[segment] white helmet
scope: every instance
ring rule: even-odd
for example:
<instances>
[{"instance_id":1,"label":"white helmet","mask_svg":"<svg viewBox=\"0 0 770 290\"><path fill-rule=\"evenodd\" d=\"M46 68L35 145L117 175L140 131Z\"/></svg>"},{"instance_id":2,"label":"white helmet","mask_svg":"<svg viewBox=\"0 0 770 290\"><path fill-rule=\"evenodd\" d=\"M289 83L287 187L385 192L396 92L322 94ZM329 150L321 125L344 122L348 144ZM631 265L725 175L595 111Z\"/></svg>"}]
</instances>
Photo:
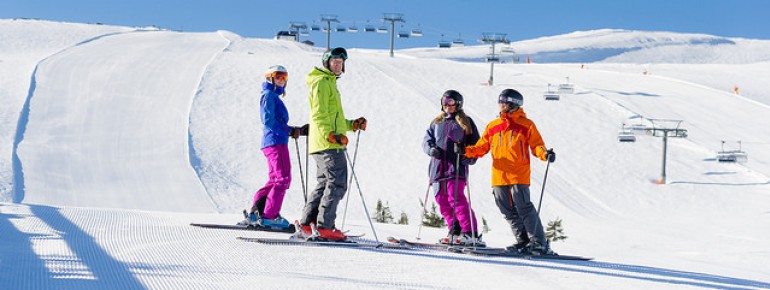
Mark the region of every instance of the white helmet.
<instances>
[{"instance_id":1,"label":"white helmet","mask_svg":"<svg viewBox=\"0 0 770 290\"><path fill-rule=\"evenodd\" d=\"M283 78L287 80L288 80L288 72L286 68L284 66L280 65L274 65L269 68L265 73L265 77L268 82L272 83L274 78Z\"/></svg>"}]
</instances>

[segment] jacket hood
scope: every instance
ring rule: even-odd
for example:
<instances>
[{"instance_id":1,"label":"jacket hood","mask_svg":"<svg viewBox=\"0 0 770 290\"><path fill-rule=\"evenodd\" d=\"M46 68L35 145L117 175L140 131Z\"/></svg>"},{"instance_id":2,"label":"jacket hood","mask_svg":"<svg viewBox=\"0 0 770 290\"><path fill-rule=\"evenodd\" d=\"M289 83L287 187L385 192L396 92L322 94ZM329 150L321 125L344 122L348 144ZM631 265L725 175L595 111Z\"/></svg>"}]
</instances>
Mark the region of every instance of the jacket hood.
<instances>
[{"instance_id":1,"label":"jacket hood","mask_svg":"<svg viewBox=\"0 0 770 290\"><path fill-rule=\"evenodd\" d=\"M525 112L523 108L519 108L519 109L513 112L507 113L500 113L500 117L506 119L514 119L525 118L527 117Z\"/></svg>"},{"instance_id":2,"label":"jacket hood","mask_svg":"<svg viewBox=\"0 0 770 290\"><path fill-rule=\"evenodd\" d=\"M337 78L334 74L334 73L329 70L325 68L320 68L316 67L307 75L306 80L306 84L309 88L310 87L312 83L316 83L317 82L321 79L326 78L333 80Z\"/></svg>"},{"instance_id":3,"label":"jacket hood","mask_svg":"<svg viewBox=\"0 0 770 290\"><path fill-rule=\"evenodd\" d=\"M279 95L283 95L285 91L285 88L283 87L277 86L274 84L267 82L263 82L262 86L263 90L267 90L272 91Z\"/></svg>"}]
</instances>

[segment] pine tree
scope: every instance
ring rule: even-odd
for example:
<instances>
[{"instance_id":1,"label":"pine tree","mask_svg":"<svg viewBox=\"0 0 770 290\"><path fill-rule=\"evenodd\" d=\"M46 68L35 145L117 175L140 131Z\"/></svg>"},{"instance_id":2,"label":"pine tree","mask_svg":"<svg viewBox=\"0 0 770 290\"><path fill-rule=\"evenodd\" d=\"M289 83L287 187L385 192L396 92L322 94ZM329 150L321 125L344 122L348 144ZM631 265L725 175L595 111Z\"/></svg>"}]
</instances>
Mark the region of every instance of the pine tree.
<instances>
[{"instance_id":1,"label":"pine tree","mask_svg":"<svg viewBox=\"0 0 770 290\"><path fill-rule=\"evenodd\" d=\"M397 223L403 225L408 225L408 218L406 213L402 211L400 215L400 217Z\"/></svg>"},{"instance_id":2,"label":"pine tree","mask_svg":"<svg viewBox=\"0 0 770 290\"><path fill-rule=\"evenodd\" d=\"M554 241L564 240L568 238L568 237L564 234L562 226L562 220L558 218L557 219L549 222L546 229L546 238L550 241Z\"/></svg>"},{"instance_id":3,"label":"pine tree","mask_svg":"<svg viewBox=\"0 0 770 290\"><path fill-rule=\"evenodd\" d=\"M432 203L431 211L424 210L423 215L423 219L422 224L425 226L440 228L446 226L445 220L441 215L437 213L437 207L435 203ZM420 200L421 207L425 208L422 200Z\"/></svg>"},{"instance_id":4,"label":"pine tree","mask_svg":"<svg viewBox=\"0 0 770 290\"><path fill-rule=\"evenodd\" d=\"M483 233L487 233L491 230L490 229L488 225L487 221L482 215L482 231Z\"/></svg>"},{"instance_id":5,"label":"pine tree","mask_svg":"<svg viewBox=\"0 0 770 290\"><path fill-rule=\"evenodd\" d=\"M386 201L385 205L383 205L382 201L378 199L375 212L373 217L372 219L379 223L392 223L394 219L392 215L389 207Z\"/></svg>"}]
</instances>

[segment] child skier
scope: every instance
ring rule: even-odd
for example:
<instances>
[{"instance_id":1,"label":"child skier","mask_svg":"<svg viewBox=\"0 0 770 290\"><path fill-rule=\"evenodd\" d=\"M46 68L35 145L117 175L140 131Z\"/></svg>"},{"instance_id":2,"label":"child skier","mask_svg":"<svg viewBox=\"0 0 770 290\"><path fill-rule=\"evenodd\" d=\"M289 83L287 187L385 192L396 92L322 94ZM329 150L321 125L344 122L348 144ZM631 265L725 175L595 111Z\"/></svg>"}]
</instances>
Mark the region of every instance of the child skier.
<instances>
[{"instance_id":1,"label":"child skier","mask_svg":"<svg viewBox=\"0 0 770 290\"><path fill-rule=\"evenodd\" d=\"M269 178L266 184L256 192L250 210L244 210L245 219L237 224L242 225L288 228L290 223L280 215L283 199L286 191L289 187L291 182L291 168L288 147L288 137L297 138L303 133L307 136L307 124L301 128L288 126L289 117L287 108L281 99L285 94L285 87L288 80L288 73L285 67L278 65L270 67L265 73L265 80L262 85L263 90L260 102L261 121L263 125L262 151L267 159L269 171Z\"/></svg>"},{"instance_id":2,"label":"child skier","mask_svg":"<svg viewBox=\"0 0 770 290\"><path fill-rule=\"evenodd\" d=\"M467 144L474 144L480 137L476 126L472 119L465 114L462 108L463 102L463 96L455 90L448 90L442 96L440 101L442 112L430 124L427 130L422 144L424 152L432 157L429 166L429 175L434 191L435 198L441 213L449 227L448 236L439 240L442 244L453 244L486 246L479 235L475 215L472 211L464 194L469 166L475 163L476 158L464 158L462 148Z\"/></svg>"}]
</instances>

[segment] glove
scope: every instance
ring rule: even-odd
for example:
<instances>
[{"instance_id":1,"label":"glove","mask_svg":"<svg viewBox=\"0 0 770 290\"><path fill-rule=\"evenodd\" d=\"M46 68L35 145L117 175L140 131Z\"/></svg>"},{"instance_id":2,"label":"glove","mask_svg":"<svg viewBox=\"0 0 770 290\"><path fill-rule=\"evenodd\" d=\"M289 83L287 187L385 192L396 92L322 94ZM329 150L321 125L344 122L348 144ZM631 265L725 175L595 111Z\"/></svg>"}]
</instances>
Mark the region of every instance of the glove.
<instances>
[{"instance_id":1,"label":"glove","mask_svg":"<svg viewBox=\"0 0 770 290\"><path fill-rule=\"evenodd\" d=\"M348 145L348 140L346 136L341 134L335 135L334 132L330 132L327 138L328 141L333 144L338 144L344 146Z\"/></svg>"},{"instance_id":2,"label":"glove","mask_svg":"<svg viewBox=\"0 0 770 290\"><path fill-rule=\"evenodd\" d=\"M443 153L441 149L437 147L431 147L430 152L429 150L429 155L432 157L436 158L440 158Z\"/></svg>"},{"instance_id":3,"label":"glove","mask_svg":"<svg viewBox=\"0 0 770 290\"><path fill-rule=\"evenodd\" d=\"M473 159L470 159L465 157L461 155L460 162L461 165L465 166L474 164Z\"/></svg>"},{"instance_id":4,"label":"glove","mask_svg":"<svg viewBox=\"0 0 770 290\"><path fill-rule=\"evenodd\" d=\"M289 136L295 139L297 139L300 135L300 130L302 130L298 127L288 127L290 128L289 132Z\"/></svg>"},{"instance_id":5,"label":"glove","mask_svg":"<svg viewBox=\"0 0 770 290\"><path fill-rule=\"evenodd\" d=\"M556 162L555 161L556 157L554 152L553 149L548 149L546 152L546 160L550 163Z\"/></svg>"},{"instance_id":6,"label":"glove","mask_svg":"<svg viewBox=\"0 0 770 290\"><path fill-rule=\"evenodd\" d=\"M302 136L308 136L309 126L310 125L306 124L300 127L299 128L299 135Z\"/></svg>"},{"instance_id":7,"label":"glove","mask_svg":"<svg viewBox=\"0 0 770 290\"><path fill-rule=\"evenodd\" d=\"M360 117L352 122L353 131L362 130L366 131L366 125L367 121L364 117Z\"/></svg>"}]
</instances>

